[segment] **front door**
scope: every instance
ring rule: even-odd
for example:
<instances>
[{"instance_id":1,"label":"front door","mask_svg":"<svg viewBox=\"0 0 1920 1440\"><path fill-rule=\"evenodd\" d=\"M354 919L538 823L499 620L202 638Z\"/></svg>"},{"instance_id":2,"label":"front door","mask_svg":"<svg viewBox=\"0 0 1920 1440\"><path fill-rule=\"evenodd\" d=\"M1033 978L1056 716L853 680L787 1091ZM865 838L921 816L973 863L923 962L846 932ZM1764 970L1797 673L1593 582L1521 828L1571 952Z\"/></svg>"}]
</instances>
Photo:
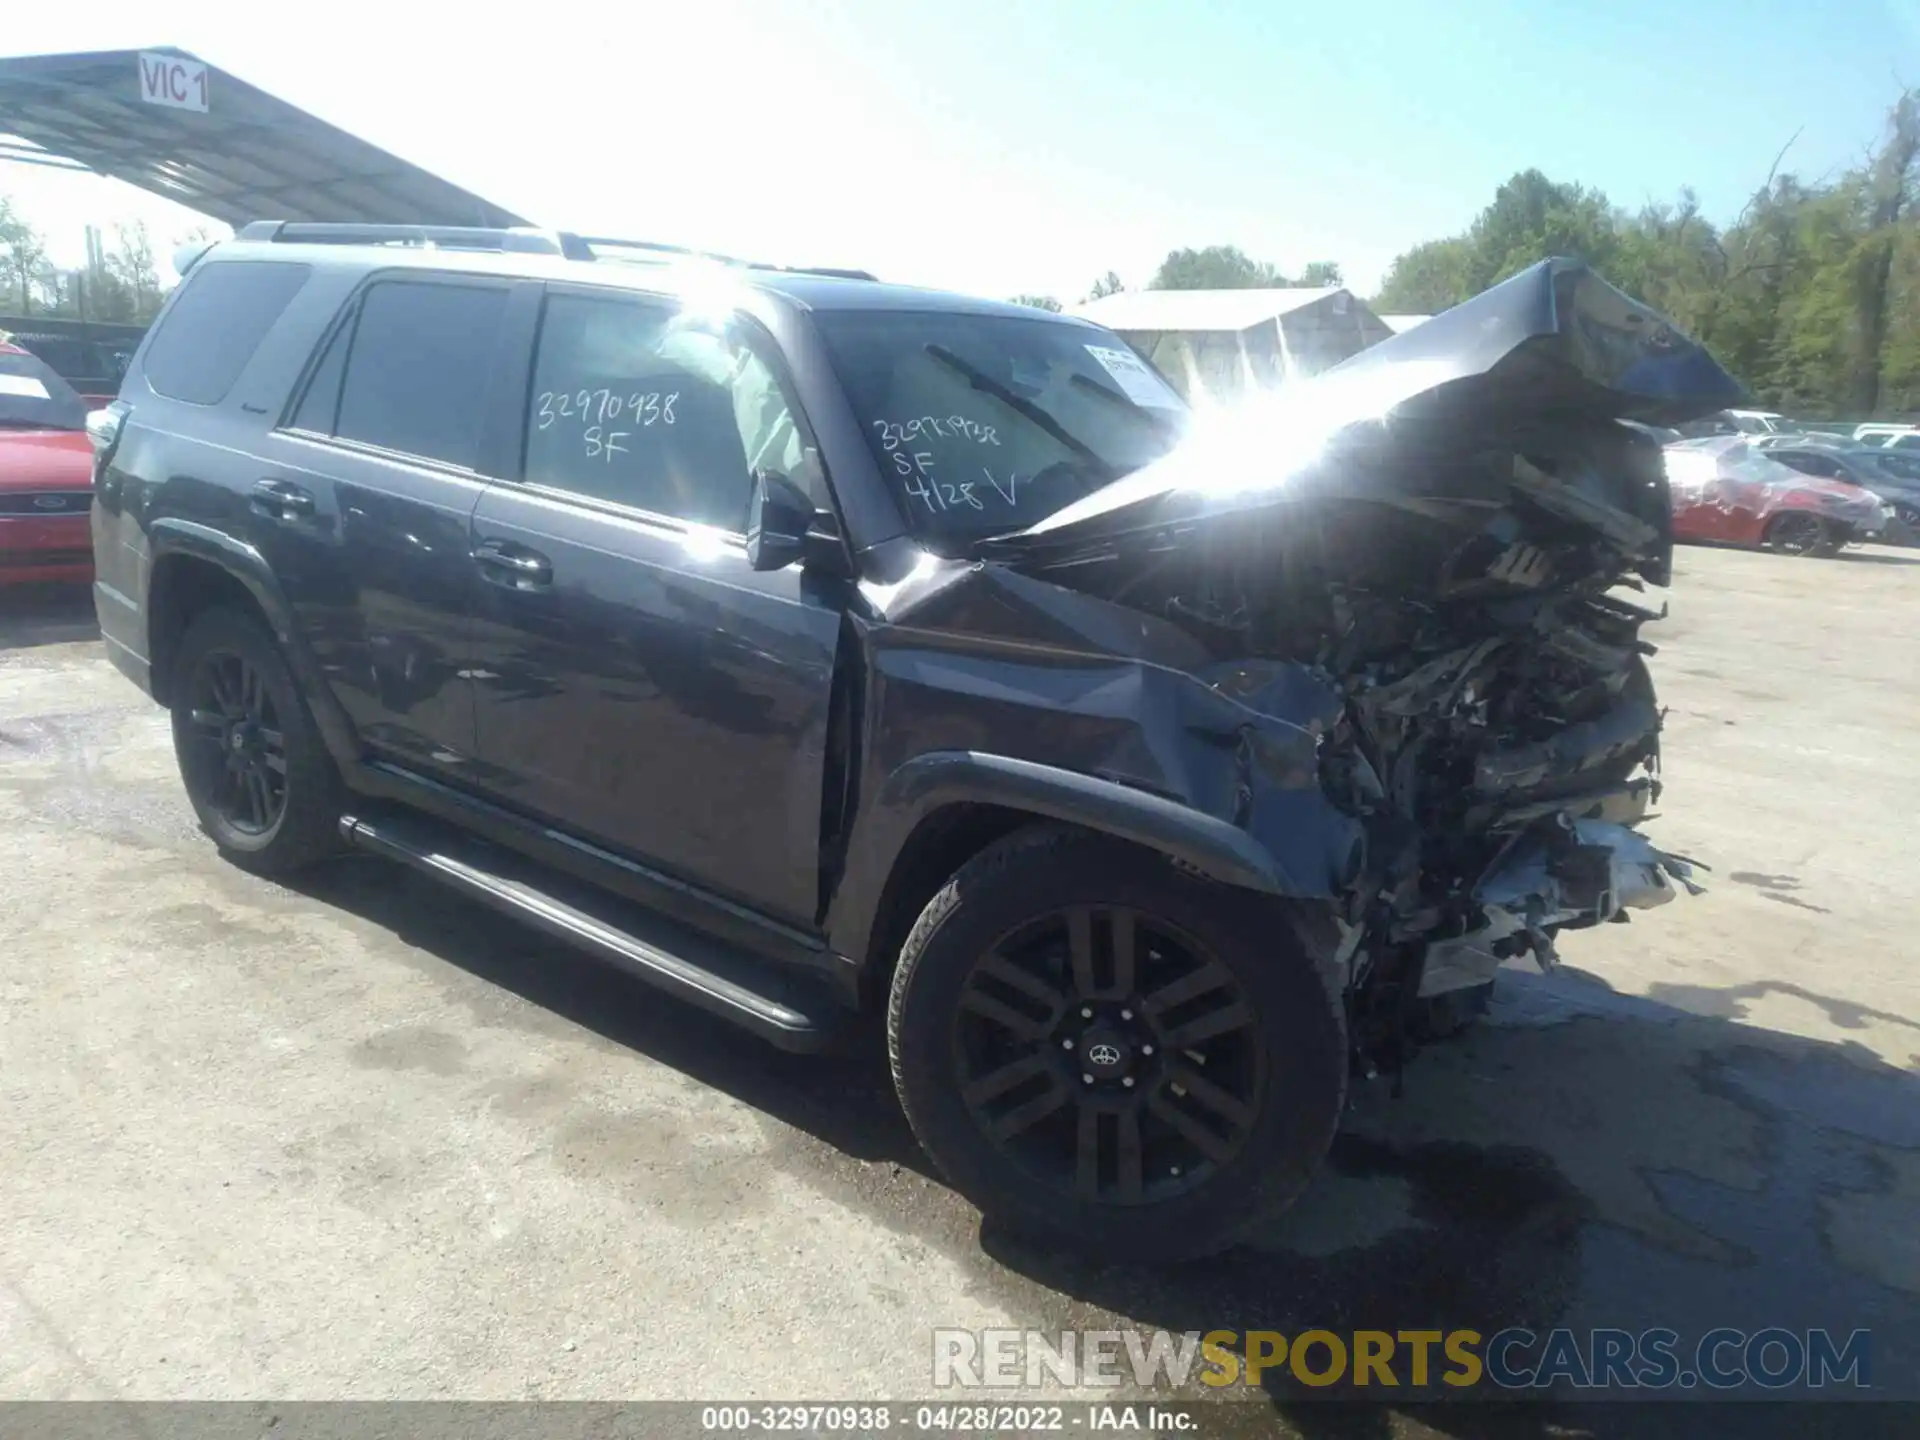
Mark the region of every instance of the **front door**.
<instances>
[{"instance_id":1,"label":"front door","mask_svg":"<svg viewBox=\"0 0 1920 1440\"><path fill-rule=\"evenodd\" d=\"M581 837L799 927L813 924L818 902L819 835L829 697L841 616L835 586L799 568L759 574L747 566L742 537L753 468L778 469L807 484L818 460L763 344L736 328L683 321L671 300L555 286L546 301L531 379L522 479L489 487L473 516L473 557L484 584L473 639L478 775L501 798Z\"/></svg>"}]
</instances>

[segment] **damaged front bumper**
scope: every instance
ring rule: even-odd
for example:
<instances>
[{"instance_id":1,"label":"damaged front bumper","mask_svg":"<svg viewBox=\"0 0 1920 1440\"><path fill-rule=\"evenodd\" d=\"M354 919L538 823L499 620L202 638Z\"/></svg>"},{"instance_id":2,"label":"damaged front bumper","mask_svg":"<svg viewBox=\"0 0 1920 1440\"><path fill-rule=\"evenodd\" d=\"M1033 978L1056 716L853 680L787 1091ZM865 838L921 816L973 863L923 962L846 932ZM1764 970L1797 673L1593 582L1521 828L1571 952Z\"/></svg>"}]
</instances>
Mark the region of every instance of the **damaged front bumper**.
<instances>
[{"instance_id":1,"label":"damaged front bumper","mask_svg":"<svg viewBox=\"0 0 1920 1440\"><path fill-rule=\"evenodd\" d=\"M1673 899L1677 885L1697 894L1692 862L1657 849L1646 837L1622 824L1599 819L1570 820L1563 809L1547 825L1520 832L1472 893L1486 918L1469 934L1428 944L1416 993L1424 998L1488 983L1507 959L1530 953L1543 971L1559 962L1552 937L1556 930L1624 920L1626 911L1653 908Z\"/></svg>"},{"instance_id":2,"label":"damaged front bumper","mask_svg":"<svg viewBox=\"0 0 1920 1440\"><path fill-rule=\"evenodd\" d=\"M1301 387L1283 405L1294 431L1239 415L1232 447L1196 443L996 547L1017 569L1134 606L1199 638L1216 660L1189 672L1241 713L1231 804L1212 794L1186 797L1273 847L1353 856L1327 894L1336 914L1355 1043L1364 1052L1397 1044L1414 1001L1485 983L1503 961L1527 955L1550 967L1558 932L1622 920L1691 886L1692 867L1635 830L1658 797L1660 723L1641 627L1661 616L1634 602L1631 591L1670 579L1672 519L1659 446L1621 419L1671 424L1732 404L1740 389L1699 347L1580 266L1551 261ZM1269 484L1217 484L1222 464L1244 465L1248 437L1312 431ZM1303 739L1310 736L1318 790L1364 839L1343 853L1338 820L1315 819L1318 842L1301 836Z\"/></svg>"}]
</instances>

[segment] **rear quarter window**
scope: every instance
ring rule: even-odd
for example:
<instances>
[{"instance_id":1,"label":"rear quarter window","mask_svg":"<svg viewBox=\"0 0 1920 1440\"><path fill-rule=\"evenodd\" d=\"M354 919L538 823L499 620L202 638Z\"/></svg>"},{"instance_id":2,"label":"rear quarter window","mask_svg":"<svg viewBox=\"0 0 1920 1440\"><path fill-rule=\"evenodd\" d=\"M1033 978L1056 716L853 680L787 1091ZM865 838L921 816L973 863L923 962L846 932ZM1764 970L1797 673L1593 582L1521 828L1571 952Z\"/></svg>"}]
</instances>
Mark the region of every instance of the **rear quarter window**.
<instances>
[{"instance_id":1,"label":"rear quarter window","mask_svg":"<svg viewBox=\"0 0 1920 1440\"><path fill-rule=\"evenodd\" d=\"M268 332L309 277L310 266L284 261L230 261L205 264L189 277L149 343L142 367L149 386L158 394L189 403L212 406L226 397Z\"/></svg>"}]
</instances>

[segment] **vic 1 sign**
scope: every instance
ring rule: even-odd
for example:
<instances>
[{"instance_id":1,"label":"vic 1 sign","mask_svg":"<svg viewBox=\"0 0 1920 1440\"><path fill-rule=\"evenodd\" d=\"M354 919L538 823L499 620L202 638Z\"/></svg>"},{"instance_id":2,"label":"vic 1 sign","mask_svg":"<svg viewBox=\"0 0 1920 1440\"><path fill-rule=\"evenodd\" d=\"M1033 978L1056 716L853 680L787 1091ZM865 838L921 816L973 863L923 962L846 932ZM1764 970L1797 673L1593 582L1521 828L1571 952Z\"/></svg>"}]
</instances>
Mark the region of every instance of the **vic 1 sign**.
<instances>
[{"instance_id":1,"label":"vic 1 sign","mask_svg":"<svg viewBox=\"0 0 1920 1440\"><path fill-rule=\"evenodd\" d=\"M142 52L138 56L141 99L147 103L202 112L207 112L209 88L207 66L203 63L160 53Z\"/></svg>"}]
</instances>

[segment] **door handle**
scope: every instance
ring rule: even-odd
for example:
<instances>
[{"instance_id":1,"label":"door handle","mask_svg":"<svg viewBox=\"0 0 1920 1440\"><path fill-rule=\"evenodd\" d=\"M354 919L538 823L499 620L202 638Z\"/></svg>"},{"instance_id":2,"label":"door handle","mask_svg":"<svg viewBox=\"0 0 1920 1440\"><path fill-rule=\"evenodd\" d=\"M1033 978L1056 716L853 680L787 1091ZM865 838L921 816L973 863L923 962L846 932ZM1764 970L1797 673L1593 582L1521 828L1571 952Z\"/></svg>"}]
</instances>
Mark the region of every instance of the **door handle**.
<instances>
[{"instance_id":1,"label":"door handle","mask_svg":"<svg viewBox=\"0 0 1920 1440\"><path fill-rule=\"evenodd\" d=\"M530 590L546 588L552 581L552 565L547 557L526 547L508 541L486 540L477 545L472 554L486 579L513 589Z\"/></svg>"},{"instance_id":2,"label":"door handle","mask_svg":"<svg viewBox=\"0 0 1920 1440\"><path fill-rule=\"evenodd\" d=\"M314 515L316 508L313 494L298 486L282 480L267 479L259 482L252 488L250 505L255 512L276 520L289 521L308 518Z\"/></svg>"}]
</instances>

